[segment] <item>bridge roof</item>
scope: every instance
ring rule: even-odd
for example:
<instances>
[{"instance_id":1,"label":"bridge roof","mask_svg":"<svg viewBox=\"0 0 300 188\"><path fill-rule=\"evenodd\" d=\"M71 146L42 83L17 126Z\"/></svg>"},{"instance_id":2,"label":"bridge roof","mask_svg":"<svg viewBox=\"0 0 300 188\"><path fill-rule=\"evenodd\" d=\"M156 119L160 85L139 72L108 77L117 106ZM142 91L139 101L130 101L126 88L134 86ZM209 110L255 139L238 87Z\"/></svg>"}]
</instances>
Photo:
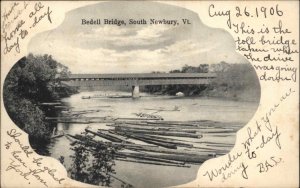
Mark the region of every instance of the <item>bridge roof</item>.
<instances>
[{"instance_id":1,"label":"bridge roof","mask_svg":"<svg viewBox=\"0 0 300 188\"><path fill-rule=\"evenodd\" d=\"M71 74L69 77L69 79L97 78L201 78L212 77L216 77L216 74L214 73L131 73L127 74Z\"/></svg>"}]
</instances>

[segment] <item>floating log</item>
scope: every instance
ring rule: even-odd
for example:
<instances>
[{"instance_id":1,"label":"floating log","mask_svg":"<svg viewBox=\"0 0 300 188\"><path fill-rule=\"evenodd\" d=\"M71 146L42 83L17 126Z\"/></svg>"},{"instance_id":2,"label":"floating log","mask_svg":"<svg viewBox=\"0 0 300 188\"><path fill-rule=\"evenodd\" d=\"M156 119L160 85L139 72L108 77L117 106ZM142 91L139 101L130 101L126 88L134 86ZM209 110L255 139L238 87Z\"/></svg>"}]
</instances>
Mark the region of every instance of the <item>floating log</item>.
<instances>
[{"instance_id":1,"label":"floating log","mask_svg":"<svg viewBox=\"0 0 300 188\"><path fill-rule=\"evenodd\" d=\"M97 129L104 134L105 134L112 137L116 138L122 141L122 142L129 143L133 143L127 140L126 139L126 138L119 136L121 135L114 134L111 130L111 133L109 130Z\"/></svg>"},{"instance_id":2,"label":"floating log","mask_svg":"<svg viewBox=\"0 0 300 188\"><path fill-rule=\"evenodd\" d=\"M158 148L157 146L145 145L136 144L120 143L106 143L107 144L116 147L122 147L122 148L134 151L145 151L161 153L176 154L183 154L181 155L188 154L196 154L194 153L188 153L185 151L180 152L175 150L166 149L162 148ZM83 141L84 137L85 136L77 135L67 135L77 140L80 142ZM94 147L92 146L96 146L93 144L105 144L105 143L97 141L93 140L88 140L91 142L87 145ZM78 141L74 141L77 142L78 142Z\"/></svg>"},{"instance_id":3,"label":"floating log","mask_svg":"<svg viewBox=\"0 0 300 188\"><path fill-rule=\"evenodd\" d=\"M142 113L135 113L133 114L139 117L144 117L148 119L154 119L163 120L163 118L161 116L157 115Z\"/></svg>"},{"instance_id":4,"label":"floating log","mask_svg":"<svg viewBox=\"0 0 300 188\"><path fill-rule=\"evenodd\" d=\"M85 136L79 135L78 134L74 135L66 134L72 138L76 139L72 144L71 142L71 146L73 144L80 143L90 147L93 148L97 145L108 145L112 147L120 147L120 145L115 145L110 142L109 143L107 142L98 141L91 139L86 139ZM87 149L87 150L94 151L96 150Z\"/></svg>"},{"instance_id":5,"label":"floating log","mask_svg":"<svg viewBox=\"0 0 300 188\"><path fill-rule=\"evenodd\" d=\"M69 116L66 116L62 117L46 117L45 120L48 120L53 121L59 123L80 123L84 124L95 123L113 123L114 121L113 119L109 119L105 117L81 117Z\"/></svg>"},{"instance_id":6,"label":"floating log","mask_svg":"<svg viewBox=\"0 0 300 188\"><path fill-rule=\"evenodd\" d=\"M236 144L226 143L222 143L214 142L204 141L200 141L202 142L198 142L196 143L205 144L219 144L231 146L234 146Z\"/></svg>"},{"instance_id":7,"label":"floating log","mask_svg":"<svg viewBox=\"0 0 300 188\"><path fill-rule=\"evenodd\" d=\"M178 146L192 148L193 146L194 145L190 144L183 143L178 140L173 139L169 138L165 138L149 135L140 135L136 134L136 135L146 139L155 140L153 141L163 142L171 144L174 144Z\"/></svg>"},{"instance_id":8,"label":"floating log","mask_svg":"<svg viewBox=\"0 0 300 188\"><path fill-rule=\"evenodd\" d=\"M196 155L196 153L192 153L187 151L181 151L173 150L169 149L159 148L156 146L144 145L134 144L116 143L110 143L112 142L106 144L116 147L122 147L122 148L134 151L145 151L158 153L173 154L186 155L184 154ZM75 143L81 142L83 138L81 136L77 135L74 135L76 136L72 136L77 140L80 140L72 143L72 145L77 144ZM92 142L88 145L91 146L95 146L93 145L97 143L100 144L105 144L103 143L99 143L99 141L90 141ZM126 158L126 156L121 156L124 158ZM210 154L209 152L208 155ZM120 155L119 157L121 157Z\"/></svg>"},{"instance_id":9,"label":"floating log","mask_svg":"<svg viewBox=\"0 0 300 188\"><path fill-rule=\"evenodd\" d=\"M168 140L176 142L178 142L191 145L193 145L189 143L199 143L196 141L186 140L185 141L183 137L183 139L172 138L159 135L155 135L155 137L157 137L159 139ZM203 135L202 135L198 135L201 136L202 139ZM153 136L151 135L145 135L148 136Z\"/></svg>"},{"instance_id":10,"label":"floating log","mask_svg":"<svg viewBox=\"0 0 300 188\"><path fill-rule=\"evenodd\" d=\"M124 148L129 150L138 151L143 151L157 153L169 154L186 155L199 155L199 152L195 152L190 150L179 150L169 149L157 147L150 146L146 146L124 145ZM207 154L208 155L212 153L213 152L206 152Z\"/></svg>"},{"instance_id":11,"label":"floating log","mask_svg":"<svg viewBox=\"0 0 300 188\"><path fill-rule=\"evenodd\" d=\"M199 156L191 155L161 155L163 154L157 155L153 154L141 153L137 153L121 152L116 155L122 155L128 157L138 158L143 159L149 159L156 160L154 159L165 160L183 162L183 164L188 163L200 164L204 162L206 160L213 157L207 155L203 156L197 155Z\"/></svg>"},{"instance_id":12,"label":"floating log","mask_svg":"<svg viewBox=\"0 0 300 188\"><path fill-rule=\"evenodd\" d=\"M150 134L169 136L183 137L196 138L200 138L203 136L189 133L178 132L166 131L151 131L139 130L129 129L117 127L114 129L119 132L121 131L122 132L141 133L139 134Z\"/></svg>"},{"instance_id":13,"label":"floating log","mask_svg":"<svg viewBox=\"0 0 300 188\"><path fill-rule=\"evenodd\" d=\"M147 128L148 127L154 128L169 129L174 129L187 130L191 130L198 131L199 129L199 127L191 126L182 126L178 125L164 124L149 124L141 122L135 122L127 121L119 122L117 121L113 123L115 124L109 124L106 126L111 126L113 127L120 126L137 127L139 127L138 126Z\"/></svg>"},{"instance_id":14,"label":"floating log","mask_svg":"<svg viewBox=\"0 0 300 188\"><path fill-rule=\"evenodd\" d=\"M73 135L67 134L69 136L72 138L73 138L81 142L86 141L88 142L83 143L89 146L93 146L92 147L98 144L107 145L115 146L110 143L112 142L107 143L109 142L98 141L91 139L86 139L86 136L84 136L77 134Z\"/></svg>"},{"instance_id":15,"label":"floating log","mask_svg":"<svg viewBox=\"0 0 300 188\"><path fill-rule=\"evenodd\" d=\"M147 124L154 124L162 126L169 126L173 125L182 126L199 127L212 128L222 128L220 129L232 128L234 129L242 127L238 124L226 123L207 120L198 120L196 121L146 121Z\"/></svg>"},{"instance_id":16,"label":"floating log","mask_svg":"<svg viewBox=\"0 0 300 188\"><path fill-rule=\"evenodd\" d=\"M93 108L100 108L98 107L103 108L110 108L112 106L110 105L101 105L99 106L90 106Z\"/></svg>"},{"instance_id":17,"label":"floating log","mask_svg":"<svg viewBox=\"0 0 300 188\"><path fill-rule=\"evenodd\" d=\"M57 106L54 106L54 108L61 109L68 109L70 108L66 106L62 106L61 105Z\"/></svg>"},{"instance_id":18,"label":"floating log","mask_svg":"<svg viewBox=\"0 0 300 188\"><path fill-rule=\"evenodd\" d=\"M110 176L115 179L119 181L124 184L125 184L124 187L127 188L134 188L134 186L127 182L121 179L110 173L109 172L109 176Z\"/></svg>"},{"instance_id":19,"label":"floating log","mask_svg":"<svg viewBox=\"0 0 300 188\"><path fill-rule=\"evenodd\" d=\"M213 147L221 147L230 148L234 146L223 145L221 145L213 144L215 145L211 144L207 144L206 146Z\"/></svg>"},{"instance_id":20,"label":"floating log","mask_svg":"<svg viewBox=\"0 0 300 188\"><path fill-rule=\"evenodd\" d=\"M211 135L214 137L227 137L232 135L226 134L225 135L223 134L221 135Z\"/></svg>"},{"instance_id":21,"label":"floating log","mask_svg":"<svg viewBox=\"0 0 300 188\"><path fill-rule=\"evenodd\" d=\"M161 128L162 127L145 126L144 127L142 126L136 126L128 125L130 126L124 125L115 125L114 127L132 130L136 130L153 131L161 131L180 132L191 133L195 133L198 131L194 130L184 130L176 128L169 128L165 127Z\"/></svg>"},{"instance_id":22,"label":"floating log","mask_svg":"<svg viewBox=\"0 0 300 188\"><path fill-rule=\"evenodd\" d=\"M160 119L154 118L127 118L123 117L125 118L117 118L114 120L158 120Z\"/></svg>"},{"instance_id":23,"label":"floating log","mask_svg":"<svg viewBox=\"0 0 300 188\"><path fill-rule=\"evenodd\" d=\"M85 137L81 135L77 134L73 135L67 133L66 135L74 139L81 141L85 140ZM95 142L96 142L96 141L95 140Z\"/></svg>"},{"instance_id":24,"label":"floating log","mask_svg":"<svg viewBox=\"0 0 300 188\"><path fill-rule=\"evenodd\" d=\"M131 143L113 143L109 142L111 143L107 143L115 146L121 146L125 148L125 149L128 148L139 148L146 147L153 148L157 148L160 146L150 145L146 145Z\"/></svg>"},{"instance_id":25,"label":"floating log","mask_svg":"<svg viewBox=\"0 0 300 188\"><path fill-rule=\"evenodd\" d=\"M74 138L73 138L66 134L63 135L71 142L74 142Z\"/></svg>"},{"instance_id":26,"label":"floating log","mask_svg":"<svg viewBox=\"0 0 300 188\"><path fill-rule=\"evenodd\" d=\"M131 124L127 125L129 124L108 124L110 125L106 125L112 127L129 128L135 129L148 130L158 130L158 129L157 127L149 126L132 125Z\"/></svg>"},{"instance_id":27,"label":"floating log","mask_svg":"<svg viewBox=\"0 0 300 188\"><path fill-rule=\"evenodd\" d=\"M123 122L116 121L116 122L113 123L115 124L111 124L108 126L134 126L149 127L163 128L167 128L178 127L175 125L166 125L168 124L163 125L149 124L141 122L124 121Z\"/></svg>"},{"instance_id":28,"label":"floating log","mask_svg":"<svg viewBox=\"0 0 300 188\"><path fill-rule=\"evenodd\" d=\"M82 111L70 111L73 113L77 115L78 114L79 115L80 114L84 114L96 112L100 112L100 110L84 110Z\"/></svg>"},{"instance_id":29,"label":"floating log","mask_svg":"<svg viewBox=\"0 0 300 188\"><path fill-rule=\"evenodd\" d=\"M56 120L61 119L61 117L45 117L45 120Z\"/></svg>"},{"instance_id":30,"label":"floating log","mask_svg":"<svg viewBox=\"0 0 300 188\"><path fill-rule=\"evenodd\" d=\"M193 129L195 130L188 129L174 128L158 128L158 130L165 131L163 130L168 131L178 132L191 133L196 133L199 131L197 130Z\"/></svg>"},{"instance_id":31,"label":"floating log","mask_svg":"<svg viewBox=\"0 0 300 188\"><path fill-rule=\"evenodd\" d=\"M198 124L192 123L193 122L190 123L182 121L183 122L177 121L154 121L156 122L152 121L147 121L147 124L155 124L166 125L164 124L170 125L174 125L189 126L196 126L197 128Z\"/></svg>"},{"instance_id":32,"label":"floating log","mask_svg":"<svg viewBox=\"0 0 300 188\"><path fill-rule=\"evenodd\" d=\"M51 136L51 140L52 139L58 138L64 136L64 134L62 133L60 134Z\"/></svg>"},{"instance_id":33,"label":"floating log","mask_svg":"<svg viewBox=\"0 0 300 188\"><path fill-rule=\"evenodd\" d=\"M124 152L119 152L115 155L118 157L118 156L128 158L133 158L138 159L149 160L158 162L162 162L176 164L184 165L185 164L184 162L172 160L166 159L161 158L156 156L156 155L145 153L140 153Z\"/></svg>"},{"instance_id":34,"label":"floating log","mask_svg":"<svg viewBox=\"0 0 300 188\"><path fill-rule=\"evenodd\" d=\"M144 122L138 121L117 121L115 122L113 123L115 124L110 124L111 126L116 125L136 125L147 126L148 124Z\"/></svg>"},{"instance_id":35,"label":"floating log","mask_svg":"<svg viewBox=\"0 0 300 188\"><path fill-rule=\"evenodd\" d=\"M146 145L135 144L123 143L108 143L114 146L121 146L126 149L134 151L144 151L158 153L172 154L185 155L199 155L199 153L193 151L185 150L176 150L170 149L160 148L156 146ZM208 156L211 155L211 152L206 152Z\"/></svg>"},{"instance_id":36,"label":"floating log","mask_svg":"<svg viewBox=\"0 0 300 188\"><path fill-rule=\"evenodd\" d=\"M108 120L114 120L116 119L110 116L101 116L103 117L96 116L92 117L88 116L90 117L83 117L83 118L91 120L92 119ZM73 117L65 117L68 118L75 118Z\"/></svg>"},{"instance_id":37,"label":"floating log","mask_svg":"<svg viewBox=\"0 0 300 188\"><path fill-rule=\"evenodd\" d=\"M156 162L147 160L143 160L139 159L138 160L130 159L116 158L116 160L128 162L140 163L145 164L157 165L166 166L184 167L188 168L192 167L190 165L174 164L170 162L166 163L167 162Z\"/></svg>"},{"instance_id":38,"label":"floating log","mask_svg":"<svg viewBox=\"0 0 300 188\"><path fill-rule=\"evenodd\" d=\"M192 163L199 164L210 158L211 158L217 155L213 153L207 153L204 155L200 155L195 153L187 152L185 154L183 150L179 155L180 151L176 152L176 150L174 150L174 154L166 154L168 155L162 154L158 154L140 153L122 152L118 151L116 155L118 157L127 157L136 159L140 159L153 161L160 162L173 163L177 161L179 164ZM103 144L105 143L93 140L87 140L90 142L83 142L89 146L94 147L96 143L97 144ZM84 141L84 136L78 135L74 135L76 136L68 135L76 139L80 141L78 142ZM149 147L143 146L144 151L145 150L155 150L153 146L147 146ZM134 148L136 144L131 144L132 148L128 147L131 146L127 144L127 148L126 146L123 148L127 149L137 149L139 148ZM119 147L123 145L124 144L118 143L112 143L110 144L114 147ZM160 153L167 152L167 150L164 150L162 148L156 148L158 149L162 149L161 151L163 151Z\"/></svg>"},{"instance_id":39,"label":"floating log","mask_svg":"<svg viewBox=\"0 0 300 188\"><path fill-rule=\"evenodd\" d=\"M95 132L88 129L85 129L86 132L96 135L100 137L104 138L113 142L122 142L122 140L113 136L103 133L99 132Z\"/></svg>"},{"instance_id":40,"label":"floating log","mask_svg":"<svg viewBox=\"0 0 300 188\"><path fill-rule=\"evenodd\" d=\"M203 133L235 133L235 131L231 130L223 130L221 131L217 130L219 131L215 130L217 131L213 130L208 130L206 131L200 131Z\"/></svg>"},{"instance_id":41,"label":"floating log","mask_svg":"<svg viewBox=\"0 0 300 188\"><path fill-rule=\"evenodd\" d=\"M173 149L177 149L177 146L175 144L171 144L157 141L149 139L148 139L141 137L135 135L131 133L119 131L115 132L121 135L123 135L127 137L139 140L147 143L156 145L167 148Z\"/></svg>"},{"instance_id":42,"label":"floating log","mask_svg":"<svg viewBox=\"0 0 300 188\"><path fill-rule=\"evenodd\" d=\"M132 96L126 95L122 95L118 96L107 96L107 98L132 98Z\"/></svg>"},{"instance_id":43,"label":"floating log","mask_svg":"<svg viewBox=\"0 0 300 188\"><path fill-rule=\"evenodd\" d=\"M69 134L67 133L66 135L74 139L78 140L80 138L78 138L74 135Z\"/></svg>"},{"instance_id":44,"label":"floating log","mask_svg":"<svg viewBox=\"0 0 300 188\"><path fill-rule=\"evenodd\" d=\"M204 128L200 127L202 128L199 127L199 132L206 133L236 133L238 130L233 129L229 128Z\"/></svg>"},{"instance_id":45,"label":"floating log","mask_svg":"<svg viewBox=\"0 0 300 188\"><path fill-rule=\"evenodd\" d=\"M217 148L208 147L210 148L204 147L194 147L194 148L203 150L209 152L213 152L217 154L223 153L227 153L230 151L228 150L221 150Z\"/></svg>"},{"instance_id":46,"label":"floating log","mask_svg":"<svg viewBox=\"0 0 300 188\"><path fill-rule=\"evenodd\" d=\"M156 109L154 108L144 108L144 110L148 110L160 112L163 111L179 111L181 110L175 107L174 109L168 109L160 108Z\"/></svg>"},{"instance_id":47,"label":"floating log","mask_svg":"<svg viewBox=\"0 0 300 188\"><path fill-rule=\"evenodd\" d=\"M73 120L75 119L69 120L63 119L65 120L56 120L57 123L65 123L80 124L90 124L91 122L87 120L79 120L81 119L77 120Z\"/></svg>"},{"instance_id":48,"label":"floating log","mask_svg":"<svg viewBox=\"0 0 300 188\"><path fill-rule=\"evenodd\" d=\"M63 103L59 102L47 102L49 103L46 102L44 103L39 103L39 105L49 106L54 105L60 105Z\"/></svg>"}]
</instances>

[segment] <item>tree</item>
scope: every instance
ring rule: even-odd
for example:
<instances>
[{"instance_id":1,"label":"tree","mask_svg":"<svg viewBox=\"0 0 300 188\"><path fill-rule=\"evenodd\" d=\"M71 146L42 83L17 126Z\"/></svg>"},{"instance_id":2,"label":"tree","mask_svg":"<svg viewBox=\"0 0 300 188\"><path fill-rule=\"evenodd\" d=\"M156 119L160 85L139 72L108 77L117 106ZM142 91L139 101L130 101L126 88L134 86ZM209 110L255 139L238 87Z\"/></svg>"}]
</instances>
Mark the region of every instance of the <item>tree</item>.
<instances>
[{"instance_id":1,"label":"tree","mask_svg":"<svg viewBox=\"0 0 300 188\"><path fill-rule=\"evenodd\" d=\"M259 101L260 97L260 87L258 78L255 71L251 65L247 63L231 64L226 63L222 62L214 67L217 67L215 70L217 76L208 88L210 89L206 91L207 95L219 97L225 97L235 99L244 100Z\"/></svg>"},{"instance_id":2,"label":"tree","mask_svg":"<svg viewBox=\"0 0 300 188\"><path fill-rule=\"evenodd\" d=\"M76 142L74 146L71 148L74 152L74 155L71 155L72 163L68 171L71 178L79 181L87 183L97 185L108 186L112 183L111 174L116 173L112 166L115 166L115 156L116 152L120 149L118 146L114 146L110 144L99 141L94 141L94 136L90 136L85 132L80 135L80 142Z\"/></svg>"},{"instance_id":3,"label":"tree","mask_svg":"<svg viewBox=\"0 0 300 188\"><path fill-rule=\"evenodd\" d=\"M32 138L44 140L50 138L51 129L51 125L43 120L47 114L47 111L40 106L40 103L52 101L59 98L61 95L56 89L56 85L61 83L57 83L57 75L62 74L67 77L68 69L53 59L51 55L35 56L32 54L27 55L29 56L21 58L12 68L5 79L3 90L3 98L5 107L11 119ZM70 94L72 89L65 86L60 90L66 91Z\"/></svg>"}]
</instances>

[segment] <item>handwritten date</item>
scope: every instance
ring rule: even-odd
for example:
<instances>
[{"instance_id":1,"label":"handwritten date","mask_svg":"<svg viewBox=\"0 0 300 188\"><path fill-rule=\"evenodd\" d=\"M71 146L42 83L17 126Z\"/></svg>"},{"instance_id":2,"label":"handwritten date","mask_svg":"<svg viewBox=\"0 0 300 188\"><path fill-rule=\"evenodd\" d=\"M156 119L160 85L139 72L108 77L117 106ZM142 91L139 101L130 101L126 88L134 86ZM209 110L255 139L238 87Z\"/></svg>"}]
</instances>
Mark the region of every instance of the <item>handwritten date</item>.
<instances>
[{"instance_id":1,"label":"handwritten date","mask_svg":"<svg viewBox=\"0 0 300 188\"><path fill-rule=\"evenodd\" d=\"M210 17L226 17L227 19L227 25L231 30L232 24L231 20L233 16L237 17L237 18L242 16L246 17L255 18L267 18L271 16L277 16L281 17L284 14L282 10L280 9L278 3L276 6L272 7L263 7L265 6L258 7L253 8L255 9L248 10L251 9L246 6L241 8L242 7L237 6L236 5L235 10L227 10L217 9L214 4L210 4L208 9L208 13Z\"/></svg>"}]
</instances>

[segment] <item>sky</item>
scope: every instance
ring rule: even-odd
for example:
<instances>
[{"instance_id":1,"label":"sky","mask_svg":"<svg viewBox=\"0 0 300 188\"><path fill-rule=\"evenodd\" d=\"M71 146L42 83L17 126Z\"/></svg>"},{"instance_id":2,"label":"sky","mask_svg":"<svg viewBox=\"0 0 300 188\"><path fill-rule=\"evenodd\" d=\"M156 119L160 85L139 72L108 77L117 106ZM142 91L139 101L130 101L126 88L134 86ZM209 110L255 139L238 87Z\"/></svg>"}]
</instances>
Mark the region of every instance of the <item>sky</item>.
<instances>
[{"instance_id":1,"label":"sky","mask_svg":"<svg viewBox=\"0 0 300 188\"><path fill-rule=\"evenodd\" d=\"M67 13L65 19L62 24L55 29L37 34L30 42L28 48L30 53L37 54L50 54L59 62L69 67L72 73L145 73L153 71L158 71L167 72L171 70L178 69L185 65L195 66L206 63L209 64L218 63L222 61L229 63L244 63L248 61L235 51L235 44L231 35L223 29L210 28L203 24L197 14L187 9L155 2L134 2L104 2L75 9ZM149 21L149 19L170 19L179 21L179 25L150 25L149 23L144 25L128 25L128 19L134 19L138 20L143 19ZM98 19L118 19L127 21L127 26L107 25L81 25L81 19ZM191 23L189 26L182 23L183 18L189 19Z\"/></svg>"}]
</instances>

